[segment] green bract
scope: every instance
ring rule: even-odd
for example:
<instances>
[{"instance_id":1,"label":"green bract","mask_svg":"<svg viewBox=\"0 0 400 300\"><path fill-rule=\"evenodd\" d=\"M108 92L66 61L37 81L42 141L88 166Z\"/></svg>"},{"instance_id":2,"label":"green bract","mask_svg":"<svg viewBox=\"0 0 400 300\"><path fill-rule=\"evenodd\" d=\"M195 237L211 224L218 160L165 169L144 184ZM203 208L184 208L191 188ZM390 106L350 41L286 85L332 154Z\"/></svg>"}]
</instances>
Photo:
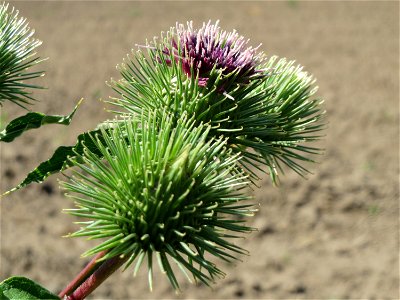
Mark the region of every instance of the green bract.
<instances>
[{"instance_id":1,"label":"green bract","mask_svg":"<svg viewBox=\"0 0 400 300\"><path fill-rule=\"evenodd\" d=\"M197 124L204 123L211 125L209 138L223 134L230 148L244 157L240 163L249 170L248 165L263 169L261 165L266 165L273 180L277 180L278 170L282 170L280 165L286 165L303 176L309 171L300 164L313 161L312 155L321 153L320 149L311 147L304 144L321 138L319 132L324 127L321 121L323 114L320 105L322 101L314 97L315 90L313 78L292 62L275 57L258 59L259 64L249 69L255 75L249 76L239 68L227 74L225 68L219 69L216 64L213 69L202 73L199 62L209 61L214 53L219 53L217 48L212 54L207 54L207 47L201 44L204 48L200 54L190 54L186 51L181 51L182 44L174 27L167 34L146 45L147 50L139 49L131 55L118 67L123 78L117 81L113 80L110 85L120 95L110 101L124 111L136 115L156 109L162 114L167 111L178 119L185 114L192 116ZM193 61L189 72L187 72L187 61ZM221 42L222 47L227 48L227 42ZM207 80L205 85L204 76ZM191 43L197 39L193 38Z\"/></svg>"},{"instance_id":2,"label":"green bract","mask_svg":"<svg viewBox=\"0 0 400 300\"><path fill-rule=\"evenodd\" d=\"M39 86L26 83L23 81L42 76L45 72L41 71L32 72L27 70L41 61L35 55L37 54L34 51L42 42L33 38L34 31L29 28L25 18L18 18L18 11L14 11L14 9L8 10L8 5L4 3L0 5L0 106L3 101L8 100L22 107L34 100L30 95L26 88L40 88Z\"/></svg>"},{"instance_id":3,"label":"green bract","mask_svg":"<svg viewBox=\"0 0 400 300\"><path fill-rule=\"evenodd\" d=\"M92 255L104 250L109 251L103 259L119 256L128 258L126 267L136 261L135 274L146 257L148 264L149 280L150 288L152 284L153 260L156 258L162 271L166 273L174 289L179 287L170 262L175 262L183 272L189 271L195 279L208 284L216 277L220 277L225 274L209 259L214 256L227 261L235 259L234 253L246 253L230 241L239 233L248 232L252 229L245 226L241 217L252 215L254 211L251 204L237 202L249 199L240 192L247 184L246 177L237 167L238 155L232 154L230 149L226 147L226 138L208 139L210 126L200 125L196 127L193 120L188 120L185 114L177 120L165 114L161 117L153 113L134 119L129 118L112 123L93 139L103 158L87 149L73 163L83 172L75 172L69 182L62 183L79 208L66 210L69 214L90 219L79 223L85 226L71 236L85 236L91 239L106 238L101 244L83 254Z\"/></svg>"}]
</instances>

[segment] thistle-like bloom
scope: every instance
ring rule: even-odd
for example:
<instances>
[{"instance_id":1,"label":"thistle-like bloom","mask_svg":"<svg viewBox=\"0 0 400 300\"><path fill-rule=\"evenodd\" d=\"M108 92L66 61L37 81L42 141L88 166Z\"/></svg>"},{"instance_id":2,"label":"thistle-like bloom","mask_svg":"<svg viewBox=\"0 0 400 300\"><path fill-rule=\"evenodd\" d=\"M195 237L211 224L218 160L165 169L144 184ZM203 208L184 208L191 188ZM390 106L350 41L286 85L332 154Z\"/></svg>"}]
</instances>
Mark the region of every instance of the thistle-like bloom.
<instances>
[{"instance_id":1,"label":"thistle-like bloom","mask_svg":"<svg viewBox=\"0 0 400 300\"><path fill-rule=\"evenodd\" d=\"M203 23L203 26L199 30L194 29L192 21L187 23L187 28L182 24L177 24L176 28L177 42L173 39L172 43L177 53L176 57L182 61L182 66L186 74L190 76L193 71L198 78L198 84L201 86L206 86L208 81L215 71L227 76L235 73L238 82L248 82L250 78L262 75L263 71L259 67L264 57L262 53L257 53L259 46L255 48L247 45L249 40L239 35L234 29L232 32L222 31L218 25L219 21L212 25L210 20L207 24Z\"/></svg>"},{"instance_id":2,"label":"thistle-like bloom","mask_svg":"<svg viewBox=\"0 0 400 300\"><path fill-rule=\"evenodd\" d=\"M268 171L274 182L278 180L278 172L283 173L282 166L286 165L301 175L307 174L309 170L302 164L314 161L314 156L321 153L320 148L307 146L306 142L314 142L322 137L319 132L325 127L323 121L324 113L321 106L322 100L315 97L316 88L313 76L304 71L303 67L283 58L279 59L275 56L265 59L262 53L257 53L257 48L247 47L247 41L234 31L230 33L220 30L217 23L213 25L209 23L197 30L193 29L191 21L186 28L181 24L147 45L147 55L140 49L134 53L118 67L122 76L121 80L112 82L111 86L119 95L111 103L123 108L123 113L138 114L149 111L167 112L179 119L184 113L193 116L196 124L206 123L211 125L209 138L224 135L228 140L228 146L244 158L239 163L251 173L254 168Z\"/></svg>"},{"instance_id":3,"label":"thistle-like bloom","mask_svg":"<svg viewBox=\"0 0 400 300\"><path fill-rule=\"evenodd\" d=\"M101 153L102 159L87 148L84 155L79 157L75 163L83 172L76 172L74 177L64 184L79 208L67 210L70 214L86 218L87 222L82 222L83 227L71 236L85 236L91 239L103 238L107 239L96 247L88 251L83 255L91 255L105 250L109 250L104 259L120 256L127 258L126 267L136 261L135 274L146 257L148 265L150 289L152 284L153 260L155 255L162 271L166 273L174 288L179 288L171 263L176 263L184 273L188 271L196 279L208 284L224 274L210 259L212 256L229 261L236 258L233 254L246 252L229 240L239 233L251 231L237 216L248 216L254 214L251 205L237 201L249 199L240 192L246 185L246 179L237 168L238 155L231 155L224 139L212 140L207 139L209 128L202 126L196 127L184 117L174 125L170 117L159 119L154 114L137 121L127 120L115 124L113 128L103 129L101 134L94 138L94 145Z\"/></svg>"},{"instance_id":4,"label":"thistle-like bloom","mask_svg":"<svg viewBox=\"0 0 400 300\"><path fill-rule=\"evenodd\" d=\"M34 31L29 28L25 18L18 18L18 12L13 9L9 12L8 5L4 3L0 5L0 106L3 101L7 100L23 107L25 104L29 104L31 100L35 100L30 95L26 88L39 88L41 87L23 82L36 77L44 76L44 72L40 71L32 72L26 70L40 62L38 57L34 58L36 49L42 42L33 38Z\"/></svg>"}]
</instances>

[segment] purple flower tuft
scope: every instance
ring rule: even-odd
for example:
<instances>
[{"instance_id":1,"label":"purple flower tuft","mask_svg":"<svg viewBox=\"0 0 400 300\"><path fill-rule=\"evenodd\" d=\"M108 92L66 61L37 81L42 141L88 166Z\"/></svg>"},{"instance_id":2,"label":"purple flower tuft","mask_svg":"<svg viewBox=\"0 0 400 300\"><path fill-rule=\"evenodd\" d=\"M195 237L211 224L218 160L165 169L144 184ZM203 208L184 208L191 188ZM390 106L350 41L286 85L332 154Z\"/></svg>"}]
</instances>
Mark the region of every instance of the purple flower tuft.
<instances>
[{"instance_id":1,"label":"purple flower tuft","mask_svg":"<svg viewBox=\"0 0 400 300\"><path fill-rule=\"evenodd\" d=\"M255 48L247 45L249 41L235 31L230 32L222 31L218 25L219 20L213 25L210 20L207 24L203 23L203 26L198 30L193 29L193 22L187 22L187 28L182 24L177 24L176 29L176 37L178 41L173 40L172 43L175 59L182 61L182 66L185 73L191 77L191 66L195 72L197 72L199 86L206 86L214 68L223 75L228 75L236 72L236 82L245 83L252 78L264 75L264 70L256 69L264 59L263 53L256 53L258 49L261 45ZM170 54L168 50L166 54Z\"/></svg>"}]
</instances>

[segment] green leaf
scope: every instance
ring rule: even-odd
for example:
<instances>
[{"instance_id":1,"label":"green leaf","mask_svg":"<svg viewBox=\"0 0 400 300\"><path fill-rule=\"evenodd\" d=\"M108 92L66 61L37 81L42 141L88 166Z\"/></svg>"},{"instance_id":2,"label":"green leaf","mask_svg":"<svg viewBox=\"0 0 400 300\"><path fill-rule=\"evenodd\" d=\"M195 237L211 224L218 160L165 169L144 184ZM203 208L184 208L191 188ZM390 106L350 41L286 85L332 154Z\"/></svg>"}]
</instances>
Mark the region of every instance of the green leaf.
<instances>
[{"instance_id":1,"label":"green leaf","mask_svg":"<svg viewBox=\"0 0 400 300\"><path fill-rule=\"evenodd\" d=\"M22 277L11 277L0 283L0 299L9 300L42 299L60 299L59 297L28 278Z\"/></svg>"},{"instance_id":2,"label":"green leaf","mask_svg":"<svg viewBox=\"0 0 400 300\"><path fill-rule=\"evenodd\" d=\"M39 183L43 182L44 180L52 174L57 173L71 166L70 158L76 157L79 154L83 154L84 147L83 145L93 153L97 155L101 154L97 147L94 143L92 137L96 135L101 130L95 130L78 135L77 143L73 146L62 146L58 147L50 159L41 163L39 166L29 173L25 179L17 186L2 195L6 195L17 190L26 186L34 182Z\"/></svg>"},{"instance_id":3,"label":"green leaf","mask_svg":"<svg viewBox=\"0 0 400 300\"><path fill-rule=\"evenodd\" d=\"M78 107L81 103L83 99L81 99L70 114L65 116L61 115L46 115L42 113L38 112L30 112L23 116L17 118L13 120L8 124L4 130L0 132L0 141L9 143L13 141L14 139L30 129L35 129L48 124L54 124L69 125Z\"/></svg>"}]
</instances>

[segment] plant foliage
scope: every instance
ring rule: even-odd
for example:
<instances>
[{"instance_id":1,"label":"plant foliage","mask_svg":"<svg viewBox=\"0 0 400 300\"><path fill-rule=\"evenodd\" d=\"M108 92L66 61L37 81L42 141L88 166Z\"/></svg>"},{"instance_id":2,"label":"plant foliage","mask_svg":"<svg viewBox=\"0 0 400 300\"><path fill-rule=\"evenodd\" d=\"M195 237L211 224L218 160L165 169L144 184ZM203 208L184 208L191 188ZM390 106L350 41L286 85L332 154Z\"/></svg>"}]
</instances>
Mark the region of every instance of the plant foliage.
<instances>
[{"instance_id":1,"label":"plant foliage","mask_svg":"<svg viewBox=\"0 0 400 300\"><path fill-rule=\"evenodd\" d=\"M0 283L0 299L5 300L19 300L54 299L59 299L59 297L53 294L35 282L27 278L15 276L7 279Z\"/></svg>"},{"instance_id":2,"label":"plant foliage","mask_svg":"<svg viewBox=\"0 0 400 300\"><path fill-rule=\"evenodd\" d=\"M101 155L97 147L93 142L91 136L97 133L99 130L92 130L94 131L85 132L79 135L76 143L72 146L61 146L57 148L51 157L47 160L39 164L35 169L28 173L24 180L15 187L8 191L4 193L4 195L8 194L24 187L32 183L41 183L52 174L58 173L70 167L71 167L70 158L74 157L79 154L83 154L84 144L86 148L90 148L92 152Z\"/></svg>"},{"instance_id":3,"label":"plant foliage","mask_svg":"<svg viewBox=\"0 0 400 300\"><path fill-rule=\"evenodd\" d=\"M30 112L23 116L17 118L13 120L8 124L4 130L0 132L0 141L9 143L21 135L25 132L29 130L39 128L44 125L52 124L69 125L76 111L82 100L80 100L72 112L68 115L46 115L42 113L38 112Z\"/></svg>"}]
</instances>

